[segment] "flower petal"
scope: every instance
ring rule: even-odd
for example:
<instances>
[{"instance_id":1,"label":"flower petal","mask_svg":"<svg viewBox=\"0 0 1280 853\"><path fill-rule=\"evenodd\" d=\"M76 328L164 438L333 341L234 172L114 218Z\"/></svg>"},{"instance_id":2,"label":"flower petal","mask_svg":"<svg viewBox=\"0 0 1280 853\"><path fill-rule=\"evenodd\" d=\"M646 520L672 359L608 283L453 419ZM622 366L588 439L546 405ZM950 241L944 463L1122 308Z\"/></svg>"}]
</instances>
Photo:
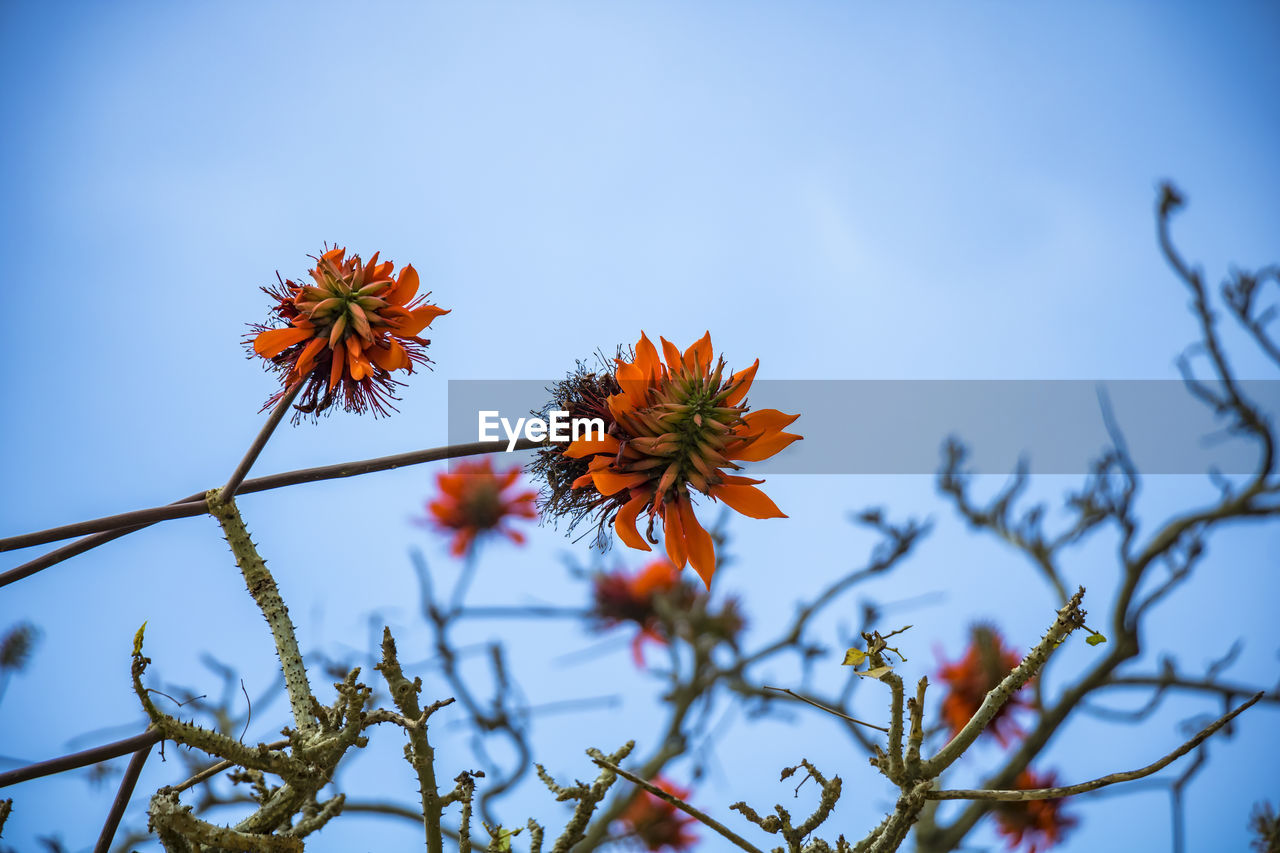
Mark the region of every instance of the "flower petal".
<instances>
[{"instance_id":1,"label":"flower petal","mask_svg":"<svg viewBox=\"0 0 1280 853\"><path fill-rule=\"evenodd\" d=\"M784 432L773 434L765 435L748 444L743 450L725 453L730 459L742 461L762 461L771 457L785 448L795 441L801 440L803 436Z\"/></svg>"},{"instance_id":2,"label":"flower petal","mask_svg":"<svg viewBox=\"0 0 1280 853\"><path fill-rule=\"evenodd\" d=\"M678 505L690 563L702 579L709 591L715 568L715 559L714 543L711 536L700 524L689 501L681 500Z\"/></svg>"},{"instance_id":3,"label":"flower petal","mask_svg":"<svg viewBox=\"0 0 1280 853\"><path fill-rule=\"evenodd\" d=\"M668 555L676 567L682 568L687 564L688 558L683 526L678 509L668 504L664 508L663 516L665 545Z\"/></svg>"},{"instance_id":4,"label":"flower petal","mask_svg":"<svg viewBox=\"0 0 1280 853\"><path fill-rule=\"evenodd\" d=\"M599 453L616 453L619 447L619 442L615 437L606 434L601 437L596 431L588 431L587 435L571 442L567 448L563 451L563 455L570 458L581 458Z\"/></svg>"},{"instance_id":5,"label":"flower petal","mask_svg":"<svg viewBox=\"0 0 1280 853\"><path fill-rule=\"evenodd\" d=\"M775 409L763 409L751 412L743 416L743 420L748 424L748 434L755 434L767 431L784 429L798 419L800 415L788 415Z\"/></svg>"},{"instance_id":6,"label":"flower petal","mask_svg":"<svg viewBox=\"0 0 1280 853\"><path fill-rule=\"evenodd\" d=\"M390 345L386 348L376 345L368 348L365 353L373 363L384 370L391 371L409 366L410 362L407 353L401 345L394 338L387 337L386 342Z\"/></svg>"},{"instance_id":7,"label":"flower petal","mask_svg":"<svg viewBox=\"0 0 1280 853\"><path fill-rule=\"evenodd\" d=\"M605 469L596 471L591 475L596 488L601 494L606 496L615 494L623 489L639 485L649 480L648 473L636 473L624 474Z\"/></svg>"},{"instance_id":8,"label":"flower petal","mask_svg":"<svg viewBox=\"0 0 1280 853\"><path fill-rule=\"evenodd\" d=\"M352 379L358 382L364 379L369 371L366 370L368 363L363 357L361 350L354 340L348 339L346 342L346 350L348 367L349 373Z\"/></svg>"},{"instance_id":9,"label":"flower petal","mask_svg":"<svg viewBox=\"0 0 1280 853\"><path fill-rule=\"evenodd\" d=\"M643 378L647 380L657 374L659 363L656 348L643 332L636 346L634 364L640 371Z\"/></svg>"},{"instance_id":10,"label":"flower petal","mask_svg":"<svg viewBox=\"0 0 1280 853\"><path fill-rule=\"evenodd\" d=\"M734 374L731 378L729 384L741 383L729 395L722 404L727 407L737 406L745 397L751 386L759 366L759 359L757 358L754 364L747 368Z\"/></svg>"},{"instance_id":11,"label":"flower petal","mask_svg":"<svg viewBox=\"0 0 1280 853\"><path fill-rule=\"evenodd\" d=\"M686 369L706 373L710 368L713 352L712 343L708 330L705 335L689 347L685 352L683 358Z\"/></svg>"},{"instance_id":12,"label":"flower petal","mask_svg":"<svg viewBox=\"0 0 1280 853\"><path fill-rule=\"evenodd\" d=\"M456 557L463 557L469 549L476 535L476 531L473 527L460 529L453 540L450 550L451 554Z\"/></svg>"},{"instance_id":13,"label":"flower petal","mask_svg":"<svg viewBox=\"0 0 1280 853\"><path fill-rule=\"evenodd\" d=\"M682 362L682 357L679 349L671 342L664 338L660 337L666 362L669 368L674 369L678 369Z\"/></svg>"},{"instance_id":14,"label":"flower petal","mask_svg":"<svg viewBox=\"0 0 1280 853\"><path fill-rule=\"evenodd\" d=\"M299 355L295 363L294 370L300 376L309 374L315 366L315 360L323 349L328 345L324 338L312 338L306 345Z\"/></svg>"},{"instance_id":15,"label":"flower petal","mask_svg":"<svg viewBox=\"0 0 1280 853\"><path fill-rule=\"evenodd\" d=\"M254 349L257 354L265 358L271 358L288 348L313 336L313 332L309 329L285 327L287 328L266 330L260 333L254 340Z\"/></svg>"},{"instance_id":16,"label":"flower petal","mask_svg":"<svg viewBox=\"0 0 1280 853\"><path fill-rule=\"evenodd\" d=\"M620 540L630 547L639 550L648 551L652 550L648 542L638 532L636 525L638 515L647 501L647 495L642 493L630 499L619 511L615 519L615 530Z\"/></svg>"},{"instance_id":17,"label":"flower petal","mask_svg":"<svg viewBox=\"0 0 1280 853\"><path fill-rule=\"evenodd\" d=\"M621 395L627 406L633 409L642 407L645 402L645 395L649 385L648 378L639 365L618 360L615 378L621 390ZM619 395L614 395L608 399L612 402Z\"/></svg>"},{"instance_id":18,"label":"flower petal","mask_svg":"<svg viewBox=\"0 0 1280 853\"><path fill-rule=\"evenodd\" d=\"M711 496L723 502L741 514L758 519L787 517L768 496L754 486L738 485L720 485L711 488Z\"/></svg>"},{"instance_id":19,"label":"flower petal","mask_svg":"<svg viewBox=\"0 0 1280 853\"><path fill-rule=\"evenodd\" d=\"M346 351L345 342L341 340L333 347L333 353L331 365L329 385L330 391L334 388L342 374L346 359Z\"/></svg>"},{"instance_id":20,"label":"flower petal","mask_svg":"<svg viewBox=\"0 0 1280 853\"><path fill-rule=\"evenodd\" d=\"M416 295L420 285L419 277L414 267L410 264L404 267L401 271L396 284L381 297L393 305L404 306Z\"/></svg>"},{"instance_id":21,"label":"flower petal","mask_svg":"<svg viewBox=\"0 0 1280 853\"><path fill-rule=\"evenodd\" d=\"M393 320L388 326L400 337L412 337L417 335L421 332L437 317L451 312L436 305L422 305L409 311L411 318Z\"/></svg>"}]
</instances>

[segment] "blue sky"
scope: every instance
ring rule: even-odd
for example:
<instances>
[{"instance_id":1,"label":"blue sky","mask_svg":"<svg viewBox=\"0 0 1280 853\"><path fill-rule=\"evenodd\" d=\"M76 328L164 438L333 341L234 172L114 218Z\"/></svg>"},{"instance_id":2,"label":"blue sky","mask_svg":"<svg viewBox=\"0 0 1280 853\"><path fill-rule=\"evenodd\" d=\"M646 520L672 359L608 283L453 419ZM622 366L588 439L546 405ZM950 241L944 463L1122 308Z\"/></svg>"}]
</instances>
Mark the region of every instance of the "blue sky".
<instances>
[{"instance_id":1,"label":"blue sky","mask_svg":"<svg viewBox=\"0 0 1280 853\"><path fill-rule=\"evenodd\" d=\"M1172 177L1191 199L1175 234L1214 282L1233 264L1255 267L1278 259L1279 9L1273 4L727 4L61 4L9 3L0 8L1 241L8 273L10 370L0 437L5 534L161 503L223 480L257 430L270 379L240 351L242 324L265 317L259 285L302 273L325 240L414 265L449 315L433 324L434 372L413 376L399 415L383 421L340 415L278 434L255 470L274 471L444 444L447 379L553 379L594 350L636 340L641 329L686 344L706 330L735 366L761 358L761 379L1173 379L1173 357L1196 335L1184 294L1155 250L1152 211L1157 181ZM127 683L129 640L143 619L159 673L196 680L199 654L209 650L261 686L270 678L267 640L208 518L155 527L3 590L0 622L30 617L46 632L31 673L13 681L0 708L1 754L37 759L62 752L74 734L139 720ZM740 562L729 577L761 636L825 579L861 560L870 542L845 517L868 503L936 519L939 530L903 570L866 591L883 601L943 590L944 602L912 611L920 660L960 638L971 619L993 616L1024 647L1041 631L1049 597L1023 565L993 543L973 541L935 495L928 477L774 476L767 489L790 519L733 525ZM241 507L280 579L307 647L363 646L370 610L418 639L408 547L421 547L441 573L452 571L443 543L410 523L432 486L426 467L245 498ZM1275 525L1231 528L1215 541L1210 563L1150 629L1151 651L1174 650L1193 671L1245 636L1237 678L1275 681ZM526 689L545 700L581 695L594 683L627 698L623 712L541 720L536 735L562 774L586 774L580 750L646 736L658 685L633 673L624 651L576 670L553 662L587 641L571 628L501 624L479 630L525 648ZM1275 711L1255 709L1189 792L1189 849L1241 845L1249 805L1277 790ZM714 812L741 795L763 806L791 795L773 783L777 768L830 749L836 730L811 720L803 727L734 725L699 801ZM1073 780L1147 762L1177 740L1179 718L1214 708L1189 701L1138 729L1071 728L1048 760ZM522 552L494 547L481 567L478 601L582 600L559 561L586 553L548 527ZM90 847L110 794L61 778L22 787L7 835L21 850L56 823L75 850ZM1064 850L1167 845L1163 795L1149 792L1080 805L1085 820ZM888 793L848 748L849 834L872 824ZM1146 519L1213 494L1199 478L1155 477L1144 492ZM1071 570L1104 597L1114 588L1108 542L1078 554ZM378 825L353 818L326 831L315 849L342 849ZM511 812L555 815L542 792L530 788ZM1242 374L1273 379L1260 358L1238 346ZM1075 482L1055 476L1038 487L1051 497ZM172 782L153 760L142 786ZM768 744L750 755L734 741Z\"/></svg>"}]
</instances>

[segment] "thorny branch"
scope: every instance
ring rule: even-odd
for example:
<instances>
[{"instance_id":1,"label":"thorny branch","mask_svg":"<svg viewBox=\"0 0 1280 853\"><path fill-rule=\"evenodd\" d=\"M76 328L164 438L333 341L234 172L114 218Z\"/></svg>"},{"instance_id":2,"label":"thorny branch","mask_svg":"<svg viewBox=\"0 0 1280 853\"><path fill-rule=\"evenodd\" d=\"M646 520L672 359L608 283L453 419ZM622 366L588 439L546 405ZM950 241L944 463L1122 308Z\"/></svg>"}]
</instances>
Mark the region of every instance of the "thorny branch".
<instances>
[{"instance_id":1,"label":"thorny branch","mask_svg":"<svg viewBox=\"0 0 1280 853\"><path fill-rule=\"evenodd\" d=\"M1026 801L1040 799L1055 799L1096 790L1114 784L1140 779L1159 771L1195 748L1245 710L1260 700L1263 694L1257 693L1249 700L1216 720L1193 737L1160 759L1142 768L1109 774L1090 781L1073 785L1039 789L1009 790L932 790L926 795L930 799L940 800L953 799L969 799L1003 801Z\"/></svg>"}]
</instances>

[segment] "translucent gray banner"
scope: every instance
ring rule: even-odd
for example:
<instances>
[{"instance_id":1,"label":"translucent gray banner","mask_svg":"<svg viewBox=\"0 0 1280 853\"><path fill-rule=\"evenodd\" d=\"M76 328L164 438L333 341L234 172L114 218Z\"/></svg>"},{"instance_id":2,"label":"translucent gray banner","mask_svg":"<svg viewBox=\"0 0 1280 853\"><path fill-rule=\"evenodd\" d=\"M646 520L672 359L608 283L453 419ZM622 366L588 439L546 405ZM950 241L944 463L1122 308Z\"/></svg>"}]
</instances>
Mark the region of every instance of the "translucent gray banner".
<instances>
[{"instance_id":1,"label":"translucent gray banner","mask_svg":"<svg viewBox=\"0 0 1280 853\"><path fill-rule=\"evenodd\" d=\"M971 450L966 468L975 473L1008 474L1024 457L1031 471L1046 474L1082 474L1110 444L1102 401L1106 399L1138 470L1146 474L1249 474L1257 468L1259 455L1256 442L1226 434L1229 419L1219 419L1178 380L758 380L747 398L753 408L771 408L802 416L787 430L805 437L771 459L748 467L761 474L933 474L939 469L943 444L954 436ZM505 417L509 430L548 404L550 380L449 380L448 385L448 432L450 444L479 441L481 413L488 413L489 436L508 444L508 432L499 421ZM1272 424L1280 408L1280 380L1242 380L1237 385ZM1214 382L1205 384L1210 391L1222 391Z\"/></svg>"}]
</instances>

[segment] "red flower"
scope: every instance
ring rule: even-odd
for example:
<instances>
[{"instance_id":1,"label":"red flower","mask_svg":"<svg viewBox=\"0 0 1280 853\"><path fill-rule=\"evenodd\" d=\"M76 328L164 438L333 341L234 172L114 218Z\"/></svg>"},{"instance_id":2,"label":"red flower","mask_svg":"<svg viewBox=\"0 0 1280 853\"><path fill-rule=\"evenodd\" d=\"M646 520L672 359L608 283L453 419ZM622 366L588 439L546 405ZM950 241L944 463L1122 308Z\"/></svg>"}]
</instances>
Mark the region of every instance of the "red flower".
<instances>
[{"instance_id":1,"label":"red flower","mask_svg":"<svg viewBox=\"0 0 1280 853\"><path fill-rule=\"evenodd\" d=\"M709 597L694 584L683 579L680 570L665 557L651 562L632 575L622 571L596 575L593 584L593 616L598 627L606 629L629 622L640 626L632 642L632 656L637 667L644 668L643 648L647 642L667 645L675 635L691 643L700 638L726 642L736 648L737 638L745 623L736 598L727 598L717 610L709 607ZM661 618L658 607L659 599L668 604L667 621Z\"/></svg>"},{"instance_id":2,"label":"red flower","mask_svg":"<svg viewBox=\"0 0 1280 853\"><path fill-rule=\"evenodd\" d=\"M680 570L664 557L648 564L633 575L617 572L596 575L593 585L594 608L592 613L601 627L607 628L631 621L640 627L632 641L632 656L637 667L644 667L643 644L648 641L666 644L668 640L661 628L654 600L659 596L681 591L685 593L681 598L692 599L691 591L681 581Z\"/></svg>"},{"instance_id":3,"label":"red flower","mask_svg":"<svg viewBox=\"0 0 1280 853\"><path fill-rule=\"evenodd\" d=\"M754 486L762 482L726 472L739 469L738 461L764 461L802 437L782 431L799 417L770 409L749 411L745 399L760 362L728 376L723 358L714 361L709 332L682 353L673 343L660 338L663 356L643 333L630 363L618 357L611 392L603 402L609 431L602 437L580 438L561 451L564 458L586 462L586 471L573 481L572 488L588 490L605 518L612 515L617 536L630 547L649 551L655 522L662 520L667 554L678 568L691 563L709 589L716 563L713 539L694 515L690 492L700 492L752 518L786 517L772 500ZM641 536L636 526L641 512L648 515L648 536Z\"/></svg>"},{"instance_id":4,"label":"red flower","mask_svg":"<svg viewBox=\"0 0 1280 853\"><path fill-rule=\"evenodd\" d=\"M460 557L471 551L477 539L491 532L503 533L518 545L526 541L522 533L504 526L503 522L510 517L532 519L538 517L535 505L536 492L530 490L512 494L507 493L521 475L520 466L496 475L488 458L478 461L457 462L453 473L441 472L436 479L441 495L428 503L428 520L440 529L455 532L450 552Z\"/></svg>"},{"instance_id":5,"label":"red flower","mask_svg":"<svg viewBox=\"0 0 1280 853\"><path fill-rule=\"evenodd\" d=\"M1024 801L1002 801L997 803L994 809L998 833L1008 839L1008 850L1013 850L1023 844L1027 844L1027 853L1037 853L1047 850L1062 840L1066 831L1077 824L1078 819L1073 816L1063 814L1061 810L1064 801L1060 798ZM1056 775L1051 771L1041 776L1026 768L1015 780L1013 788L1019 790L1028 790L1053 787L1057 785Z\"/></svg>"},{"instance_id":6,"label":"red flower","mask_svg":"<svg viewBox=\"0 0 1280 853\"><path fill-rule=\"evenodd\" d=\"M426 296L417 296L419 277L411 264L402 268L398 276L392 276L393 263L378 263L378 252L365 264L357 254L346 259L344 247L325 251L310 272L314 285L286 280L263 290L277 302L272 310L281 327L258 324L246 340L254 354L268 360L281 377L283 388L271 397L264 408L274 405L295 382L305 382L296 408L302 413L319 413L340 399L345 410L362 412L372 408L376 414L387 414L399 382L391 378L392 371L401 370L412 373L414 364L428 364L425 348L431 342L418 336L436 317L450 312L425 302Z\"/></svg>"},{"instance_id":7,"label":"red flower","mask_svg":"<svg viewBox=\"0 0 1280 853\"><path fill-rule=\"evenodd\" d=\"M948 689L941 706L942 716L954 735L960 731L980 708L988 692L998 685L1022 660L1020 653L1006 647L999 632L990 625L976 625L971 628L970 644L964 657L955 663L943 663L937 675ZM1015 708L1032 708L1032 703L1015 693L997 712L986 731L991 732L1002 746L1007 746L1010 736L1021 736L1022 732L1012 717Z\"/></svg>"},{"instance_id":8,"label":"red flower","mask_svg":"<svg viewBox=\"0 0 1280 853\"><path fill-rule=\"evenodd\" d=\"M695 818L687 815L675 806L646 791L639 791L619 818L625 828L626 836L637 839L649 851L669 850L680 851L691 849L698 839L687 827L697 822ZM676 785L660 776L651 781L653 785L683 801L689 796L690 791Z\"/></svg>"}]
</instances>

